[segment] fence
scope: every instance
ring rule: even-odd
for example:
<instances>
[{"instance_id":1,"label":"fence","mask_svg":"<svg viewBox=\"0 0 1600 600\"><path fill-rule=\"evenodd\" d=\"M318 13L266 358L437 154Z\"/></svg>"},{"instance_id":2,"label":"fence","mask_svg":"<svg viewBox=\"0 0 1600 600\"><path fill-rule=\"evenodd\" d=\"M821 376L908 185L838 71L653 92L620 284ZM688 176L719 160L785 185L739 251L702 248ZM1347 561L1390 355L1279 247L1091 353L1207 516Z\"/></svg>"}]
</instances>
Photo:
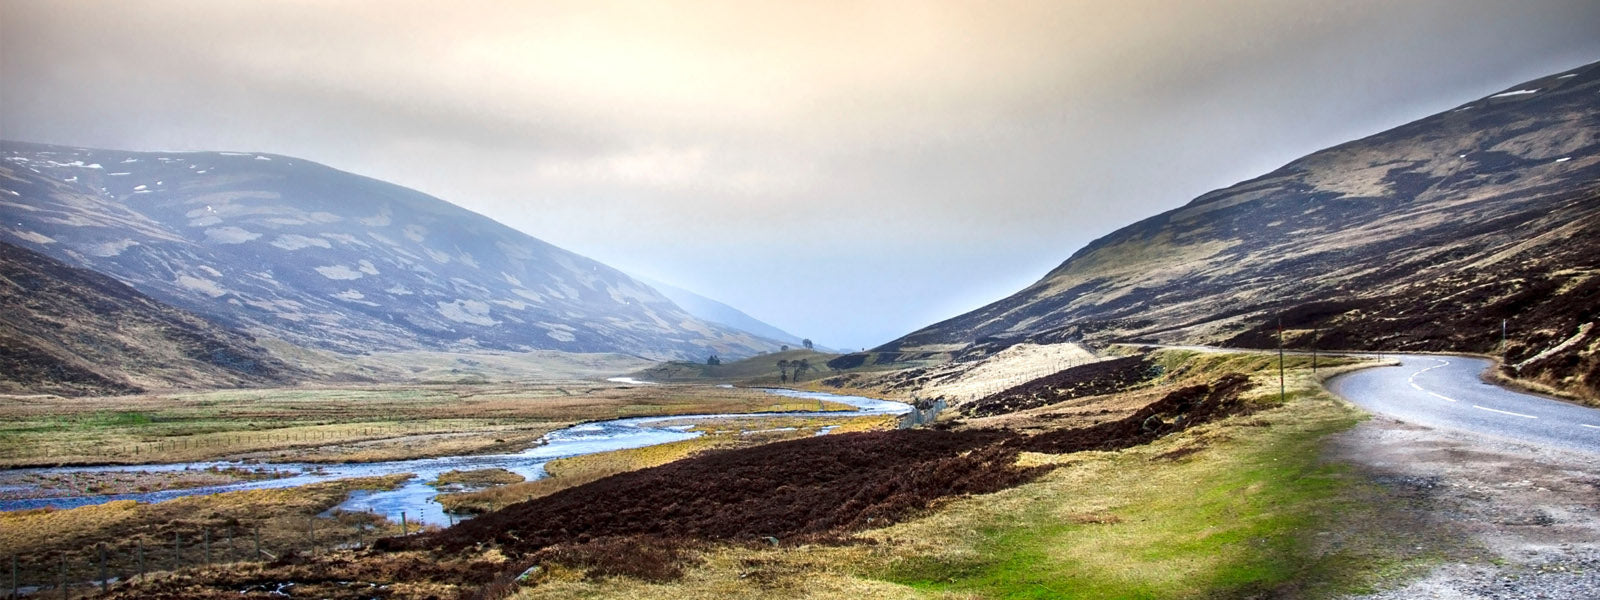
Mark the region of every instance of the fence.
<instances>
[{"instance_id":1,"label":"fence","mask_svg":"<svg viewBox=\"0 0 1600 600\"><path fill-rule=\"evenodd\" d=\"M292 551L313 555L338 549L359 549L367 547L371 541L393 533L392 529L385 533L381 516L371 515L368 519L352 524L336 520L309 518L301 532L289 533L282 526L270 531L264 540L261 526L206 528L186 533L174 531L170 537L144 534L112 544L104 542L74 549L59 549L34 555L13 555L8 559L5 587L0 590L0 598L64 599L106 592L118 587L172 574L181 570L231 563L273 560ZM402 512L400 516L400 535L407 535L422 530Z\"/></svg>"}]
</instances>

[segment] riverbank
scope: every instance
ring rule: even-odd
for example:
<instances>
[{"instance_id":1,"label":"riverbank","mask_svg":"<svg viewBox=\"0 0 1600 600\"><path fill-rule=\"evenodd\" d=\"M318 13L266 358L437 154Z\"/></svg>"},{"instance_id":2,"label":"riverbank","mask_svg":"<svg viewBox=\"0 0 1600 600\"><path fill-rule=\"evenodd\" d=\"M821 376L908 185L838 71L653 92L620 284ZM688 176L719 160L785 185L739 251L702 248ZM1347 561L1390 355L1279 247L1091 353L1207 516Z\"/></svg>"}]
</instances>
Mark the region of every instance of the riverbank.
<instances>
[{"instance_id":1,"label":"riverbank","mask_svg":"<svg viewBox=\"0 0 1600 600\"><path fill-rule=\"evenodd\" d=\"M6 397L0 400L0 468L151 464L228 460L336 463L394 461L441 456L506 453L526 448L548 432L586 422L620 418L694 414L817 411L818 401L781 397L755 389L673 385L635 386L589 381L507 385L405 385L356 388L285 388L69 399L55 396ZM823 403L823 410L850 410L846 405Z\"/></svg>"}]
</instances>

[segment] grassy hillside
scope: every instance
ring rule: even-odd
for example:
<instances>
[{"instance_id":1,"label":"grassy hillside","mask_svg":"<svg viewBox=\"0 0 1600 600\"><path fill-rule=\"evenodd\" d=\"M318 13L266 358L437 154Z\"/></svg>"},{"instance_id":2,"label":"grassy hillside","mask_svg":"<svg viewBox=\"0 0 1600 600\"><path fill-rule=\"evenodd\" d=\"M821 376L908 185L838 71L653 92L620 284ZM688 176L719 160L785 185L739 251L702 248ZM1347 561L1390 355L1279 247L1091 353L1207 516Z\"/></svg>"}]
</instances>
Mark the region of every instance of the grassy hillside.
<instances>
[{"instance_id":1,"label":"grassy hillside","mask_svg":"<svg viewBox=\"0 0 1600 600\"><path fill-rule=\"evenodd\" d=\"M191 313L162 304L109 277L74 267L17 246L0 243L0 392L74 395L130 393L147 388L201 387L231 387L283 383L305 375L272 356L249 337L226 329Z\"/></svg>"},{"instance_id":2,"label":"grassy hillside","mask_svg":"<svg viewBox=\"0 0 1600 600\"><path fill-rule=\"evenodd\" d=\"M780 377L784 371L792 377L795 370L791 368L780 369L779 363L797 363L803 361L809 366L800 376L800 382L822 379L831 372L826 363L840 355L813 351L804 348L758 355L744 359L716 365L678 361L664 363L635 373L635 377L646 381L665 382L687 382L773 384L780 383Z\"/></svg>"},{"instance_id":3,"label":"grassy hillside","mask_svg":"<svg viewBox=\"0 0 1600 600\"><path fill-rule=\"evenodd\" d=\"M1600 123L1600 63L1532 81L1394 129L1306 156L1264 176L1201 196L1181 208L1136 223L1089 244L1036 283L1006 299L912 333L882 349L905 351L1033 342L1141 340L1262 346L1276 343L1277 320L1282 317L1295 347L1497 353L1513 366L1507 373L1600 401L1600 281Z\"/></svg>"}]
</instances>

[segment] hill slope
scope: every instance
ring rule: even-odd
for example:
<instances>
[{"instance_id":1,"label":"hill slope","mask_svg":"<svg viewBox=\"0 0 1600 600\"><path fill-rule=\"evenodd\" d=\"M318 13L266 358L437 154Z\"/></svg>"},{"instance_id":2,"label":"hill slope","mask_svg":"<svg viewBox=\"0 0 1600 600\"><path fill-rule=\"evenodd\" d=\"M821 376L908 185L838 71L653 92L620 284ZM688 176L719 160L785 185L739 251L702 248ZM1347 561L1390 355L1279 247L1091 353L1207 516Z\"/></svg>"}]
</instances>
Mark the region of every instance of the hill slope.
<instances>
[{"instance_id":1,"label":"hill slope","mask_svg":"<svg viewBox=\"0 0 1600 600\"><path fill-rule=\"evenodd\" d=\"M1261 177L1203 195L1184 206L1121 229L1086 246L1038 282L1006 299L913 333L885 346L886 350L946 349L974 344L1008 345L1018 341L1129 340L1266 346L1275 343L1277 317L1283 317L1291 345L1358 349L1503 351L1518 375L1593 397L1600 393L1599 331L1591 325L1600 314L1600 68L1594 64L1539 79L1376 135L1315 153ZM1502 319L1508 320L1509 344L1499 349Z\"/></svg>"},{"instance_id":2,"label":"hill slope","mask_svg":"<svg viewBox=\"0 0 1600 600\"><path fill-rule=\"evenodd\" d=\"M801 338L753 317L729 305L684 289L654 280L643 278L635 278L646 283L689 313L701 319L741 330L756 336L793 346L800 346L802 342Z\"/></svg>"},{"instance_id":3,"label":"hill slope","mask_svg":"<svg viewBox=\"0 0 1600 600\"><path fill-rule=\"evenodd\" d=\"M195 315L162 304L109 277L78 268L10 244L0 243L0 392L42 392L69 395L136 392L146 387L227 387L285 382L301 374L283 364L247 337L219 327Z\"/></svg>"},{"instance_id":4,"label":"hill slope","mask_svg":"<svg viewBox=\"0 0 1600 600\"><path fill-rule=\"evenodd\" d=\"M702 358L711 353L740 357L776 347L751 335L694 318L654 290L605 265L548 244L482 216L416 191L289 157L244 153L150 153L84 149L4 142L0 152L0 238L115 277L160 300L195 311L242 330L340 351L427 349L562 350L576 352L619 352L655 358Z\"/></svg>"}]
</instances>

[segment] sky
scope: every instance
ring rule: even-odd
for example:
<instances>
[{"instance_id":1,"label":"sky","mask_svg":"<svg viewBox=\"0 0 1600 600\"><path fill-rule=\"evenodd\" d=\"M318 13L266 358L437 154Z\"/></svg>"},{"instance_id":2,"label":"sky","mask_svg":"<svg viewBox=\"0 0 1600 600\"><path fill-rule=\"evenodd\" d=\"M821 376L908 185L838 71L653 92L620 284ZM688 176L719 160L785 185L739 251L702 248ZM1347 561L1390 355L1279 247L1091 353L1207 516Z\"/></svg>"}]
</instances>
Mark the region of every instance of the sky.
<instances>
[{"instance_id":1,"label":"sky","mask_svg":"<svg viewBox=\"0 0 1600 600\"><path fill-rule=\"evenodd\" d=\"M1093 239L1314 151L1401 124L1528 80L1600 59L1600 4L1591 0L1364 0L872 1L546 2L277 0L272 2L0 0L0 138L127 150L235 150L292 155L421 190L613 267L699 292L796 334L836 348L870 347L1006 296L1037 279Z\"/></svg>"}]
</instances>

